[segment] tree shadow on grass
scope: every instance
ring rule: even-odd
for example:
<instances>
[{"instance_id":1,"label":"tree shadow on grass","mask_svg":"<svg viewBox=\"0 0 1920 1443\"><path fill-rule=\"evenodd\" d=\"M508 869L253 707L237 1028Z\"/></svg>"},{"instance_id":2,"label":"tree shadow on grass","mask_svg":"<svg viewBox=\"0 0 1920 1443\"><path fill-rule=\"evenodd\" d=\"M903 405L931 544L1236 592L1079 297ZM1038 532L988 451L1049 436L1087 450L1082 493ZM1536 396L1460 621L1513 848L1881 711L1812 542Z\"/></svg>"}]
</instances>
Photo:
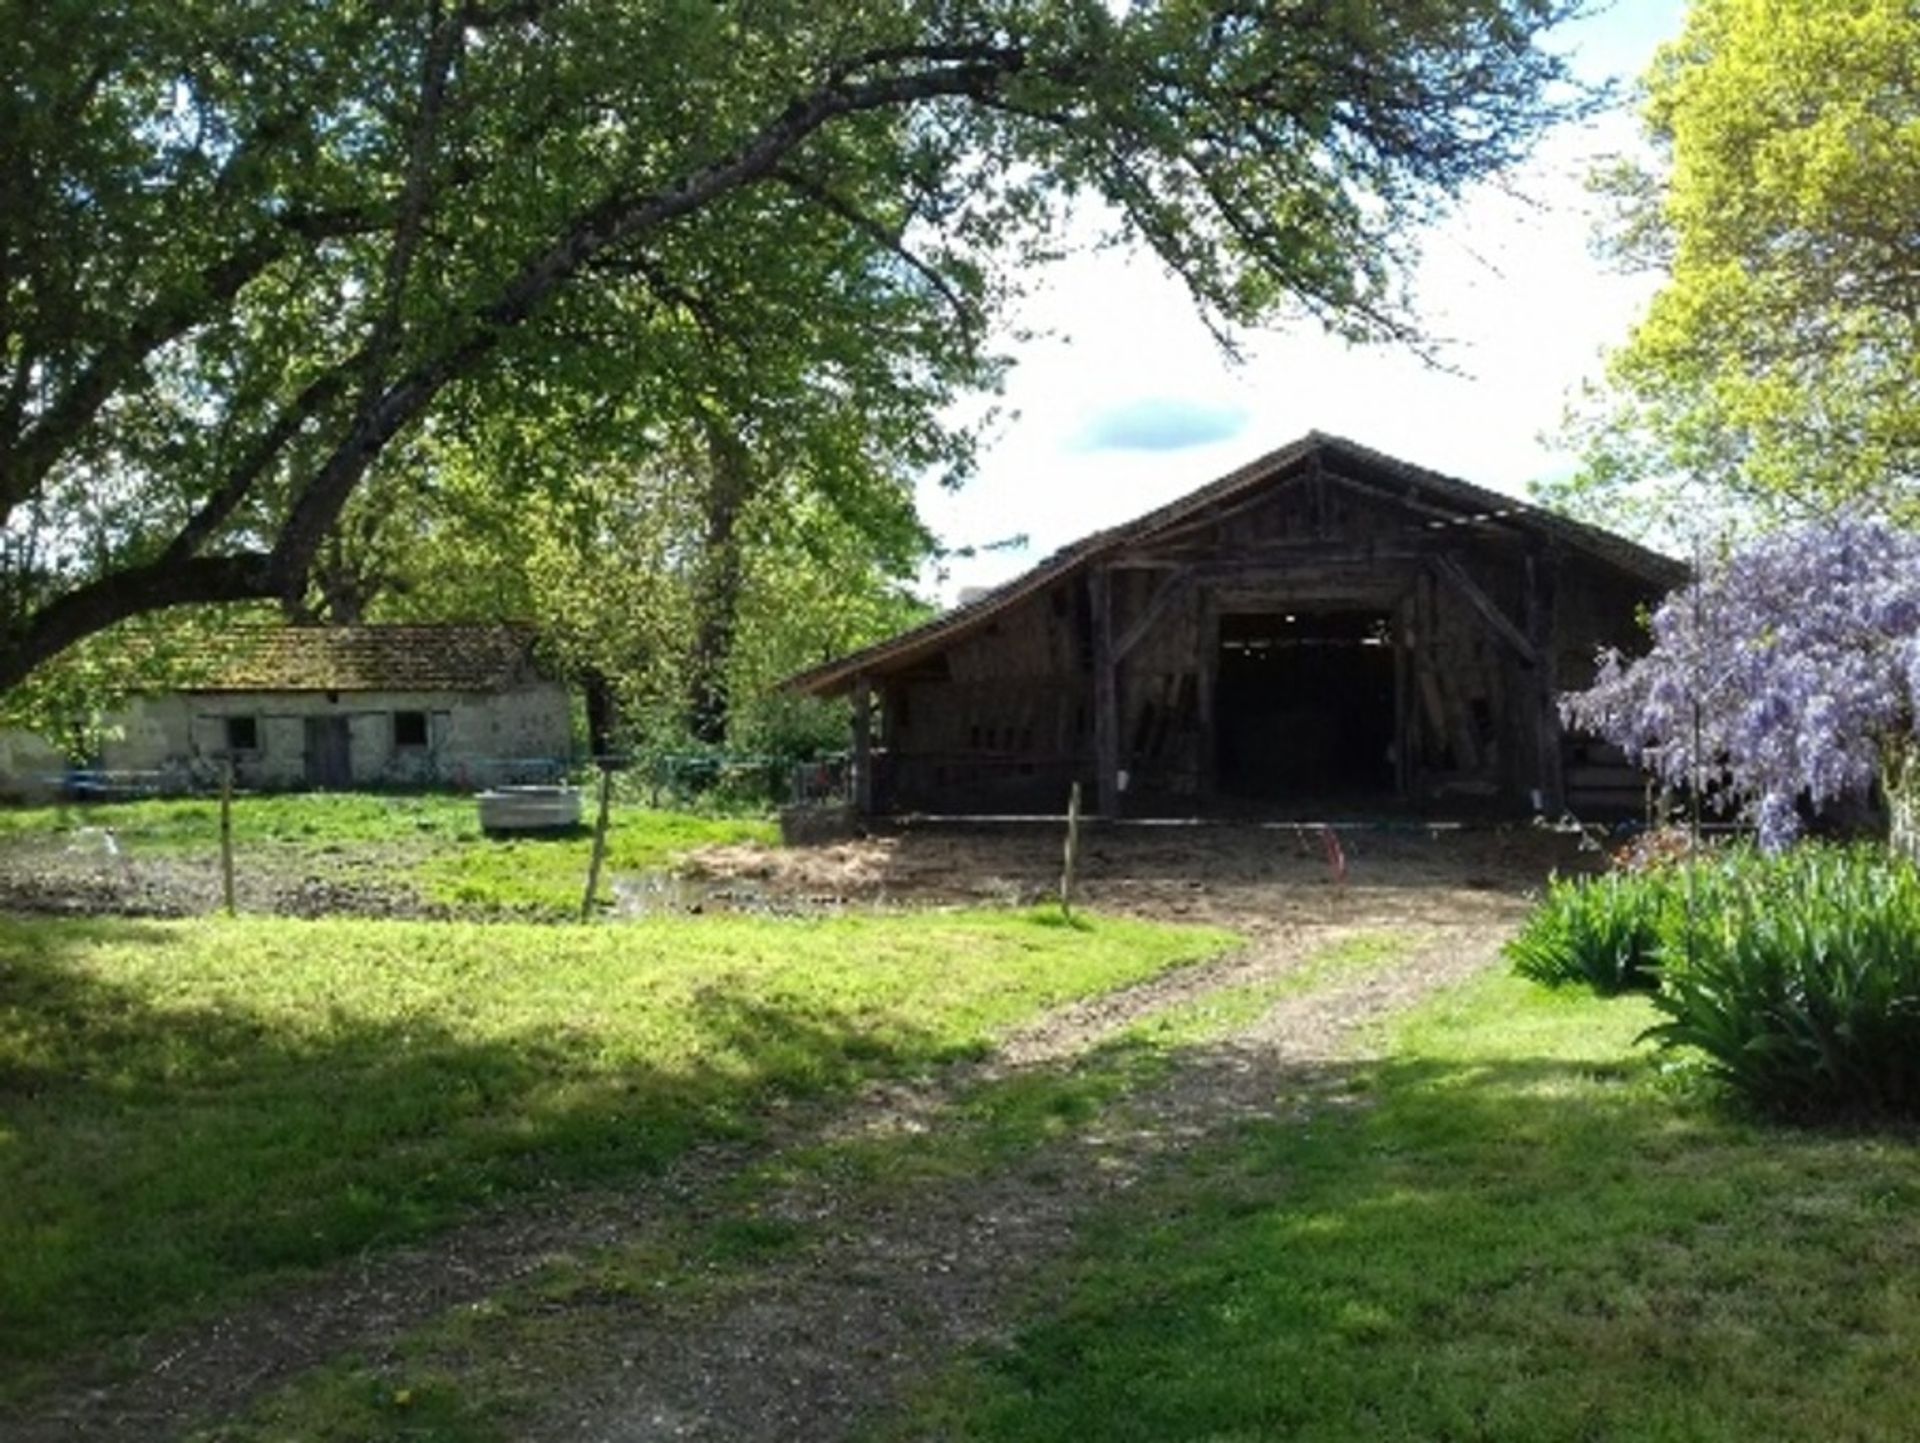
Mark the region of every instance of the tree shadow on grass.
<instances>
[{"instance_id":1,"label":"tree shadow on grass","mask_svg":"<svg viewBox=\"0 0 1920 1443\"><path fill-rule=\"evenodd\" d=\"M1617 1066L1518 1057L1464 1064L1404 1061L1302 1074L1303 1114L1253 1124L1182 1157L1097 1220L1036 1318L935 1398L929 1418L965 1417L961 1436L1000 1439L1603 1439L1909 1437L1920 1385L1908 1364L1920 1339L1920 1153L1908 1140L1773 1130L1724 1119L1664 1090L1640 1061Z\"/></svg>"},{"instance_id":2,"label":"tree shadow on grass","mask_svg":"<svg viewBox=\"0 0 1920 1443\"><path fill-rule=\"evenodd\" d=\"M871 1076L912 1071L943 1059L952 1045L909 1023L802 997L774 1003L717 980L683 1003L666 1038L626 1036L599 1025L590 1000L490 1036L446 1023L460 999L372 1017L365 1000L315 993L297 1009L258 1010L171 985L165 967L142 966L133 981L92 964L95 948L166 949L179 935L151 924L93 920L0 932L0 1235L0 1397L21 1393L57 1363L72 1363L117 1339L215 1312L266 1282L439 1231L496 1202L655 1172L701 1140L751 1134L777 1099L830 1092Z\"/></svg>"}]
</instances>

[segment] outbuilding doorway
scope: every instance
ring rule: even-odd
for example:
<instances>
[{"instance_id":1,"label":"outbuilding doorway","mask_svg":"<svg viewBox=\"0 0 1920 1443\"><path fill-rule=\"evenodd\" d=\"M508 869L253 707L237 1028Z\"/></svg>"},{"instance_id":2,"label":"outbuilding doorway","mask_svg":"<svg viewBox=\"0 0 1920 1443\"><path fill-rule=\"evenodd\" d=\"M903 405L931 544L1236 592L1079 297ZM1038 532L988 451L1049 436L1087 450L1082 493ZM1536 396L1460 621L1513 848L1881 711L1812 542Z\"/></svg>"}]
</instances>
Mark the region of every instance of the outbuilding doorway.
<instances>
[{"instance_id":1,"label":"outbuilding doorway","mask_svg":"<svg viewBox=\"0 0 1920 1443\"><path fill-rule=\"evenodd\" d=\"M352 785L351 736L348 717L340 716L308 717L305 721L305 781L307 786L320 790L346 790Z\"/></svg>"},{"instance_id":2,"label":"outbuilding doorway","mask_svg":"<svg viewBox=\"0 0 1920 1443\"><path fill-rule=\"evenodd\" d=\"M1359 610L1303 610L1227 615L1220 618L1215 697L1216 792L1227 800L1362 803L1392 798L1395 790L1396 672L1391 619L1384 613Z\"/></svg>"}]
</instances>

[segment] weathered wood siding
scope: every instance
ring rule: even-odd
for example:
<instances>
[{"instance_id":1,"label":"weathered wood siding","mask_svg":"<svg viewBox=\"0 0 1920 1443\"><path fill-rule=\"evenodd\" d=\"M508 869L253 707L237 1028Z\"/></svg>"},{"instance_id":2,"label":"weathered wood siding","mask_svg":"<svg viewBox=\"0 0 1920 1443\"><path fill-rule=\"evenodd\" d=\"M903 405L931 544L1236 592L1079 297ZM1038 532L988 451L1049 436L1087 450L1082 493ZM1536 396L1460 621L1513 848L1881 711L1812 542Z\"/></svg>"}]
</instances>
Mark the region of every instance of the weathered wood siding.
<instances>
[{"instance_id":1,"label":"weathered wood siding","mask_svg":"<svg viewBox=\"0 0 1920 1443\"><path fill-rule=\"evenodd\" d=\"M883 760L879 804L896 809L951 812L1060 809L1074 779L1099 796L1102 784L1102 622L1114 662L1107 787L1129 813L1191 812L1214 804L1221 619L1238 615L1362 612L1386 618L1393 670L1390 766L1394 793L1407 804L1483 805L1519 812L1560 805L1594 767L1560 735L1556 694L1589 680L1599 644L1632 646L1644 587L1587 555L1571 555L1496 517L1462 518L1312 467L1247 500L1096 557L933 656L874 681L881 699Z\"/></svg>"}]
</instances>

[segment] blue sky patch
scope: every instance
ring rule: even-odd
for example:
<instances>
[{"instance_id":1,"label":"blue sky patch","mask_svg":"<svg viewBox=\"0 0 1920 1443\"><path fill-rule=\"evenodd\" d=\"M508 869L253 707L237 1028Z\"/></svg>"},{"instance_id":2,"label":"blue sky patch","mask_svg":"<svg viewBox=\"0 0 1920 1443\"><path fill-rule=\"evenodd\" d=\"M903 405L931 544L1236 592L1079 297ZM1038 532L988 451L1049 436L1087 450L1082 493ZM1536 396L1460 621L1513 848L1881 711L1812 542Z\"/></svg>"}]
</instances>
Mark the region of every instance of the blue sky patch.
<instances>
[{"instance_id":1,"label":"blue sky patch","mask_svg":"<svg viewBox=\"0 0 1920 1443\"><path fill-rule=\"evenodd\" d=\"M1240 405L1166 397L1152 397L1124 402L1093 415L1074 440L1075 451L1177 451L1231 439L1246 426L1250 414Z\"/></svg>"}]
</instances>

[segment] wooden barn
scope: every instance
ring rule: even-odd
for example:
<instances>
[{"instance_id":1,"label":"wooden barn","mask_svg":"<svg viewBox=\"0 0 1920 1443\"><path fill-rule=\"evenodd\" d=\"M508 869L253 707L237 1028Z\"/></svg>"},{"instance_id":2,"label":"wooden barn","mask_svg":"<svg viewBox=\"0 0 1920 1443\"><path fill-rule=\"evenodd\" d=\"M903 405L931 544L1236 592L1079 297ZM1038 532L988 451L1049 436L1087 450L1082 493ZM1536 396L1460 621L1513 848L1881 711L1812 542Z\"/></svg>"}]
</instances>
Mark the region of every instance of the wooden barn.
<instances>
[{"instance_id":1,"label":"wooden barn","mask_svg":"<svg viewBox=\"0 0 1920 1443\"><path fill-rule=\"evenodd\" d=\"M1685 566L1623 538L1333 436L1312 433L1151 514L1072 544L1024 575L909 632L789 679L790 691L854 698L855 795L862 811L979 814L1060 811L1075 779L1102 814L1319 816L1444 811L1517 814L1618 811L1639 805L1641 781L1619 755L1561 729L1556 695L1590 680L1598 647L1637 643L1637 609L1685 579Z\"/></svg>"}]
</instances>

